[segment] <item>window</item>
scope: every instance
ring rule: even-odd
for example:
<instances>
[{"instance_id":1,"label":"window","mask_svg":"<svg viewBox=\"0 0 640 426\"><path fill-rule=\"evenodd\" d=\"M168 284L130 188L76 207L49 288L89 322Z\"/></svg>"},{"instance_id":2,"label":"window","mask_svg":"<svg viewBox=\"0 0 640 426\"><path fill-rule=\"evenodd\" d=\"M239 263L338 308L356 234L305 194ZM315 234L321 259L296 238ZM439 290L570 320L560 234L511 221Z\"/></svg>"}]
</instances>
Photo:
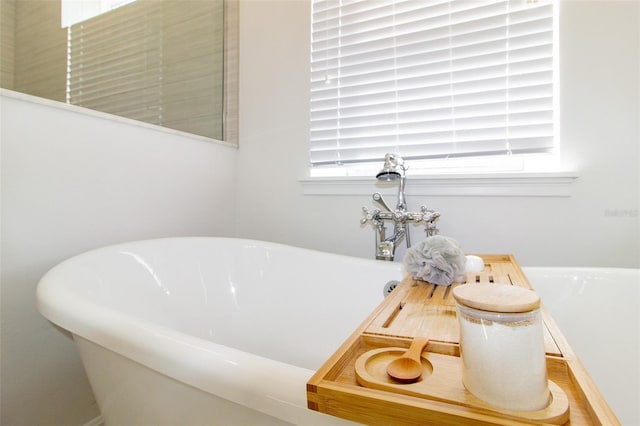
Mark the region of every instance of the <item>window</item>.
<instances>
[{"instance_id":1,"label":"window","mask_svg":"<svg viewBox=\"0 0 640 426\"><path fill-rule=\"evenodd\" d=\"M74 24L84 21L93 17L125 5L136 0L61 0L61 25L63 29Z\"/></svg>"},{"instance_id":2,"label":"window","mask_svg":"<svg viewBox=\"0 0 640 426\"><path fill-rule=\"evenodd\" d=\"M416 164L422 160L434 160L451 164L465 163L467 159L490 158L505 164L518 163L523 156L551 154L555 152L554 105L556 101L554 39L554 0L435 0L431 1L401 0L360 1L356 0L313 0L312 12L310 161L313 175L323 175L322 169L356 169L374 161L377 168L387 152L395 152Z\"/></svg>"}]
</instances>

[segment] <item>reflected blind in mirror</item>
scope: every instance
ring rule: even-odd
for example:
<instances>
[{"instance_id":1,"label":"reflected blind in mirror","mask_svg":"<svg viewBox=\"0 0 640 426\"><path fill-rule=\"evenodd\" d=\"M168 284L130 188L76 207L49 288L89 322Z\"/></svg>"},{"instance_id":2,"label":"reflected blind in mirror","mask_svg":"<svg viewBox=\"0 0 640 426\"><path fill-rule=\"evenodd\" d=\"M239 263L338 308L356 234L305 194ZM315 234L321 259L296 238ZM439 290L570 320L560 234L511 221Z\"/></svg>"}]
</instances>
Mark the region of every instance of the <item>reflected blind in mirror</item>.
<instances>
[{"instance_id":1,"label":"reflected blind in mirror","mask_svg":"<svg viewBox=\"0 0 640 426\"><path fill-rule=\"evenodd\" d=\"M67 101L72 104L221 140L222 136L223 98L223 0L197 0L175 1L139 0L127 5L68 27Z\"/></svg>"},{"instance_id":2,"label":"reflected blind in mirror","mask_svg":"<svg viewBox=\"0 0 640 426\"><path fill-rule=\"evenodd\" d=\"M388 152L396 152L406 159L412 159L552 152L554 145L554 45L554 4L552 0L423 1L405 0L358 1L354 0L313 0L311 62L311 125L310 160L312 165L334 165L380 160Z\"/></svg>"}]
</instances>

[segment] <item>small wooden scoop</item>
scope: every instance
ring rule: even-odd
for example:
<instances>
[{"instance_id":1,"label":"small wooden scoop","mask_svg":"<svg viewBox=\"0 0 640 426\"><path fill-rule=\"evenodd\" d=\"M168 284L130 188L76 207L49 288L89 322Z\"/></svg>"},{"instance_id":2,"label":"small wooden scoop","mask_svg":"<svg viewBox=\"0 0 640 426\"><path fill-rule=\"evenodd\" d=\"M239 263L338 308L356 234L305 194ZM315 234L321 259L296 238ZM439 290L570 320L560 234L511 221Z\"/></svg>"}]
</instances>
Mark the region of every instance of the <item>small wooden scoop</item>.
<instances>
[{"instance_id":1,"label":"small wooden scoop","mask_svg":"<svg viewBox=\"0 0 640 426\"><path fill-rule=\"evenodd\" d=\"M387 365L386 371L389 376L396 380L410 383L416 381L422 375L423 367L421 360L421 353L428 343L429 339L424 337L415 337L412 342L407 352Z\"/></svg>"}]
</instances>

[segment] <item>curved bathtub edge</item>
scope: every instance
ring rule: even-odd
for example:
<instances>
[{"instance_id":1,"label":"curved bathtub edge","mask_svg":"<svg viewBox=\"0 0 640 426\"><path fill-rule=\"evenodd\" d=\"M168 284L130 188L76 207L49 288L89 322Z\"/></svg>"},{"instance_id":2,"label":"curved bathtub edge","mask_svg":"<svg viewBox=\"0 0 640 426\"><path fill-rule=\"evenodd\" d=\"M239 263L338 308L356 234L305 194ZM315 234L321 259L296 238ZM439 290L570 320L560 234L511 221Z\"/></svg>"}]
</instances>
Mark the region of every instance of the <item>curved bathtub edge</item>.
<instances>
[{"instance_id":1,"label":"curved bathtub edge","mask_svg":"<svg viewBox=\"0 0 640 426\"><path fill-rule=\"evenodd\" d=\"M88 303L73 292L55 285L57 270L54 268L41 279L36 292L38 310L48 320L74 334L143 365L162 374L229 401L249 407L268 415L296 424L303 424L311 426L342 425L348 424L343 420L307 409L306 384L315 371L266 358L212 342L208 342L203 346L203 340L134 318ZM82 316L86 320L81 323L58 308L58 306L74 304L74 317ZM211 370L215 371L215 380L211 380L206 373ZM272 380L274 376L279 377L277 383ZM249 387L254 393L245 392Z\"/></svg>"}]
</instances>

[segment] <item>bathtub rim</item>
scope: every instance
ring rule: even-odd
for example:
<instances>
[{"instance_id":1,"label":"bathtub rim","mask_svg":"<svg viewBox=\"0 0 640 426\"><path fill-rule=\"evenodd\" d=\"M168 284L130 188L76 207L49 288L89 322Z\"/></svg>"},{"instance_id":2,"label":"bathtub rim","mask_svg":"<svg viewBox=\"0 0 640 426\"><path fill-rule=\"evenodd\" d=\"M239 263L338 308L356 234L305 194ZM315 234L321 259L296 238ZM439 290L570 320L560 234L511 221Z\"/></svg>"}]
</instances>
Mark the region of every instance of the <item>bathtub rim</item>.
<instances>
[{"instance_id":1,"label":"bathtub rim","mask_svg":"<svg viewBox=\"0 0 640 426\"><path fill-rule=\"evenodd\" d=\"M559 276L564 276L576 279L590 275L591 276L604 273L609 275L620 274L628 275L633 278L637 279L636 284L640 285L640 268L618 267L578 266L580 267L564 266L522 266L523 271L532 288L536 291L536 285L535 280L529 274L535 274L552 275L556 278ZM544 277L548 279L552 277Z\"/></svg>"},{"instance_id":2,"label":"bathtub rim","mask_svg":"<svg viewBox=\"0 0 640 426\"><path fill-rule=\"evenodd\" d=\"M521 266L521 267L525 273L528 270L538 271L547 270L551 271L556 272L564 270L570 270L580 272L585 272L602 271L612 273L618 271L625 271L629 272L636 271L640 271L640 268L626 267L613 267L591 266L549 266L537 265L535 266Z\"/></svg>"}]
</instances>

